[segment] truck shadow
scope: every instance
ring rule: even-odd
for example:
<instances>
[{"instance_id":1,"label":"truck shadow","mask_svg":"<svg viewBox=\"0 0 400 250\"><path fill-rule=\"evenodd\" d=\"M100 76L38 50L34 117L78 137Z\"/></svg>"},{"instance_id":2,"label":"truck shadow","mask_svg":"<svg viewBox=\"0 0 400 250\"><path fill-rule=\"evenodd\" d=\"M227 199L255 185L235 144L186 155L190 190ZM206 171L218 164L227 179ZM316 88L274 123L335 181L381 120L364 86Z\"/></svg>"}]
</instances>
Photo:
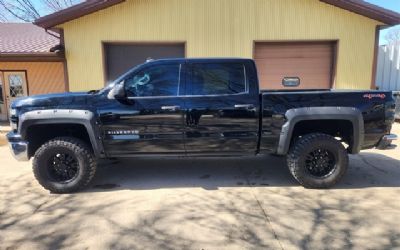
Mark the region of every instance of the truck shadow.
<instances>
[{"instance_id":1,"label":"truck shadow","mask_svg":"<svg viewBox=\"0 0 400 250\"><path fill-rule=\"evenodd\" d=\"M299 186L287 169L285 158L273 156L260 156L256 157L224 158L167 158L145 159L124 159L100 163L99 168L91 188L85 192L101 192L125 189L140 190L147 190L167 188L201 187L207 190L213 190L223 187L241 187L245 186L272 187L282 187ZM349 189L379 187L400 187L400 161L383 155L370 152L350 157L350 167L344 179L332 189Z\"/></svg>"},{"instance_id":2,"label":"truck shadow","mask_svg":"<svg viewBox=\"0 0 400 250\"><path fill-rule=\"evenodd\" d=\"M303 190L293 179L287 169L284 158L266 156L260 157L217 159L126 159L117 164L112 162L102 163L91 188L82 193L61 195L50 194L41 188L28 172L10 179L2 178L0 184L1 195L0 212L0 249L85 249L92 245L107 249L232 249L239 245L247 249L280 249L270 243L278 241L286 248L301 249L319 249L328 246L335 249L393 249L400 246L398 225L399 217L399 206L396 187L400 187L400 161L383 155L368 152L351 158L349 171L343 181L332 190ZM139 192L116 192L116 190L139 190ZM370 233L371 227L375 229L373 238ZM366 189L374 187L388 187L383 189ZM257 187L251 190L244 188L250 186ZM214 192L207 191L222 188ZM361 191L354 188L366 188ZM194 187L180 190L185 187Z\"/></svg>"}]
</instances>

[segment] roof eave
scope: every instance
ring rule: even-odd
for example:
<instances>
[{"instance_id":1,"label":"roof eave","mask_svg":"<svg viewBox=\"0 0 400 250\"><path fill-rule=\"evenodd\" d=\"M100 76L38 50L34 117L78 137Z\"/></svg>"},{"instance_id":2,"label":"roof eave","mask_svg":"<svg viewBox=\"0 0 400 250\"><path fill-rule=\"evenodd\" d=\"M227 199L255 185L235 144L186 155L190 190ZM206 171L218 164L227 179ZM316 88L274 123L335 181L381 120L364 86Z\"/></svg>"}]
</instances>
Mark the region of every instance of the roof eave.
<instances>
[{"instance_id":1,"label":"roof eave","mask_svg":"<svg viewBox=\"0 0 400 250\"><path fill-rule=\"evenodd\" d=\"M124 2L126 0L89 0L65 9L37 19L32 23L46 29L54 27L58 25L72 20L92 13L100 10L105 9L114 5Z\"/></svg>"},{"instance_id":2,"label":"roof eave","mask_svg":"<svg viewBox=\"0 0 400 250\"><path fill-rule=\"evenodd\" d=\"M333 5L340 8L345 9L360 15L368 17L368 18L376 20L390 26L392 26L400 24L400 14L396 12L386 9L380 7L366 2L362 0L319 0L322 2Z\"/></svg>"},{"instance_id":3,"label":"roof eave","mask_svg":"<svg viewBox=\"0 0 400 250\"><path fill-rule=\"evenodd\" d=\"M64 53L48 52L8 52L6 53L0 53L0 62L33 62L37 61L50 62L61 62L65 61L65 58Z\"/></svg>"},{"instance_id":4,"label":"roof eave","mask_svg":"<svg viewBox=\"0 0 400 250\"><path fill-rule=\"evenodd\" d=\"M34 24L46 29L52 28L58 25L92 13L126 1L127 0L88 0L81 3L35 20ZM362 0L318 0L320 1L367 17L391 26L400 24L400 14L366 2Z\"/></svg>"}]
</instances>

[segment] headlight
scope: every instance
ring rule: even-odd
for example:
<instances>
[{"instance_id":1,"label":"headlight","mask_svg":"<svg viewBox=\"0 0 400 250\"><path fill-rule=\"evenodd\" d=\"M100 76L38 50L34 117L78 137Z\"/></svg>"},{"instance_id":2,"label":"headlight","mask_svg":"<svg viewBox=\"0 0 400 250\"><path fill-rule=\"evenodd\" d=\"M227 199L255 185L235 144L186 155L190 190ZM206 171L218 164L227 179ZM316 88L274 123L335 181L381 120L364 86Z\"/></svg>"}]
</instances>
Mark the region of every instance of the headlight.
<instances>
[{"instance_id":1,"label":"headlight","mask_svg":"<svg viewBox=\"0 0 400 250\"><path fill-rule=\"evenodd\" d=\"M11 128L13 131L18 130L18 126L17 123L11 122L10 123Z\"/></svg>"},{"instance_id":2,"label":"headlight","mask_svg":"<svg viewBox=\"0 0 400 250\"><path fill-rule=\"evenodd\" d=\"M10 117L18 115L17 114L17 110L15 109L10 109Z\"/></svg>"},{"instance_id":3,"label":"headlight","mask_svg":"<svg viewBox=\"0 0 400 250\"><path fill-rule=\"evenodd\" d=\"M10 119L10 125L12 130L15 131L18 129L18 123L17 110L15 109L11 109L11 107L9 111Z\"/></svg>"}]
</instances>

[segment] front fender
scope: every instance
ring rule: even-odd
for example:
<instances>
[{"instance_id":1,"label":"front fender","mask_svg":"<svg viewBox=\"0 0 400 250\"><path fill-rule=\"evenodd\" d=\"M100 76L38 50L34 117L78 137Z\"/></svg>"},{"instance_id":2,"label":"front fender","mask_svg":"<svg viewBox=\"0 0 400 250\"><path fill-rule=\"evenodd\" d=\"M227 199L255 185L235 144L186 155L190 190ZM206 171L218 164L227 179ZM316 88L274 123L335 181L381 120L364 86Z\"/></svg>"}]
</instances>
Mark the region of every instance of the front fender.
<instances>
[{"instance_id":1,"label":"front fender","mask_svg":"<svg viewBox=\"0 0 400 250\"><path fill-rule=\"evenodd\" d=\"M96 157L101 157L104 151L103 146L99 137L100 133L98 127L96 123L96 118L93 112L86 110L73 110L54 109L50 110L43 110L31 111L24 113L20 116L18 130L20 135L22 139L27 139L27 131L29 127L33 125L52 124L78 124L83 125L86 129L89 136L92 147Z\"/></svg>"}]
</instances>

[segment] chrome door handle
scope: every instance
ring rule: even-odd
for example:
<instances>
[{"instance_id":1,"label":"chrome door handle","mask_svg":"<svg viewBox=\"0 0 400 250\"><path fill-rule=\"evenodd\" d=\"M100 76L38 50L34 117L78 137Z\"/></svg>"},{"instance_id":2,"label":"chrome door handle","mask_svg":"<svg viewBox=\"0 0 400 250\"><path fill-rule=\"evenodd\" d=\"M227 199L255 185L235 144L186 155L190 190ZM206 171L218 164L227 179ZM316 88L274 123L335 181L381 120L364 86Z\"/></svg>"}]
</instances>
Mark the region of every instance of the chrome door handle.
<instances>
[{"instance_id":1,"label":"chrome door handle","mask_svg":"<svg viewBox=\"0 0 400 250\"><path fill-rule=\"evenodd\" d=\"M233 108L238 109L254 109L254 105L252 104L237 104L233 106L235 107Z\"/></svg>"},{"instance_id":2,"label":"chrome door handle","mask_svg":"<svg viewBox=\"0 0 400 250\"><path fill-rule=\"evenodd\" d=\"M164 110L171 111L175 111L180 109L180 106L162 106L161 109Z\"/></svg>"}]
</instances>

